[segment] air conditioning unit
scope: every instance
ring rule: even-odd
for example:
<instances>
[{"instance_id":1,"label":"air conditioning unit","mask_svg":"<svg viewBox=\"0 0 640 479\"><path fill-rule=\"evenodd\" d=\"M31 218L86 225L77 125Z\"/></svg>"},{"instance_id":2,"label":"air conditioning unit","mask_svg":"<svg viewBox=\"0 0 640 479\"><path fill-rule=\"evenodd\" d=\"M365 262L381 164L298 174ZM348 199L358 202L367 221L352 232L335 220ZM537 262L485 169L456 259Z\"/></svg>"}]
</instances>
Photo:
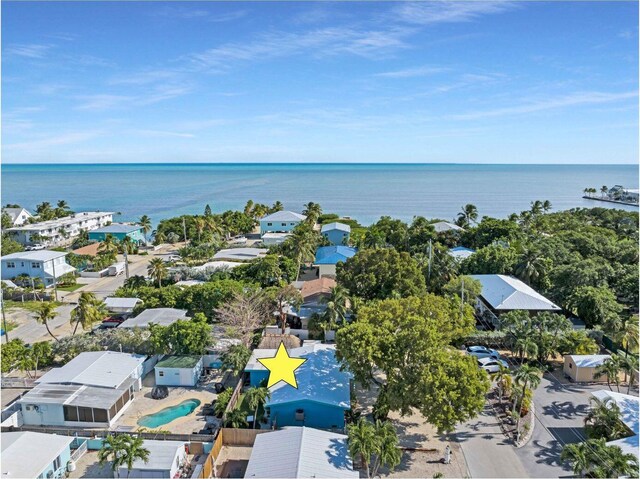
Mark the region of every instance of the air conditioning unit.
<instances>
[{"instance_id":1,"label":"air conditioning unit","mask_svg":"<svg viewBox=\"0 0 640 479\"><path fill-rule=\"evenodd\" d=\"M31 405L26 405L25 409L28 411L31 411L33 408L33 406Z\"/></svg>"},{"instance_id":2,"label":"air conditioning unit","mask_svg":"<svg viewBox=\"0 0 640 479\"><path fill-rule=\"evenodd\" d=\"M297 409L295 413L295 420L298 421L303 421L305 420L304 411L303 409Z\"/></svg>"}]
</instances>

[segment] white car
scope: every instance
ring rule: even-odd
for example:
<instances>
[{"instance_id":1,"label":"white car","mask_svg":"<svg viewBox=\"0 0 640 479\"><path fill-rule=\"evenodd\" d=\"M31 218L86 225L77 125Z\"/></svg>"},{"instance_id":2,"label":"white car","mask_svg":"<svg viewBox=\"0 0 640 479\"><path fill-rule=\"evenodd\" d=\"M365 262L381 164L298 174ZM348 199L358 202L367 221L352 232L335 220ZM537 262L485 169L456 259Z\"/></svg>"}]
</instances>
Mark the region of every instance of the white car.
<instances>
[{"instance_id":1,"label":"white car","mask_svg":"<svg viewBox=\"0 0 640 479\"><path fill-rule=\"evenodd\" d=\"M25 250L28 251L32 251L43 250L47 247L45 245L41 244L37 243L39 244L34 244L26 247Z\"/></svg>"},{"instance_id":2,"label":"white car","mask_svg":"<svg viewBox=\"0 0 640 479\"><path fill-rule=\"evenodd\" d=\"M233 239L232 239L231 243L234 244L246 244L247 242L247 238L243 236L240 236Z\"/></svg>"},{"instance_id":3,"label":"white car","mask_svg":"<svg viewBox=\"0 0 640 479\"><path fill-rule=\"evenodd\" d=\"M500 359L500 353L493 349L482 346L470 346L466 348L466 352L471 355L479 359L483 358L487 358Z\"/></svg>"},{"instance_id":4,"label":"white car","mask_svg":"<svg viewBox=\"0 0 640 479\"><path fill-rule=\"evenodd\" d=\"M505 367L508 368L508 363L501 359L496 359L489 357L486 358L478 359L478 366L483 369L489 373L497 373L501 365Z\"/></svg>"}]
</instances>

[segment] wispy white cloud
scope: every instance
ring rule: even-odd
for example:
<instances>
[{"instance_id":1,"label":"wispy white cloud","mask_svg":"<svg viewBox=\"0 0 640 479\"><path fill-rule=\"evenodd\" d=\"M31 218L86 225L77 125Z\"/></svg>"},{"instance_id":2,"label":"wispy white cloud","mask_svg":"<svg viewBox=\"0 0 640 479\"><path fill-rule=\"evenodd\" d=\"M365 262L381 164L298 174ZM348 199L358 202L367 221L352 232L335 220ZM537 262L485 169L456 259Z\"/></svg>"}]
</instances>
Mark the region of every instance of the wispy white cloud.
<instances>
[{"instance_id":1,"label":"wispy white cloud","mask_svg":"<svg viewBox=\"0 0 640 479\"><path fill-rule=\"evenodd\" d=\"M108 94L96 94L92 95L83 95L76 97L81 103L75 107L78 110L93 110L91 111L119 108L129 105L136 99L132 96Z\"/></svg>"},{"instance_id":2,"label":"wispy white cloud","mask_svg":"<svg viewBox=\"0 0 640 479\"><path fill-rule=\"evenodd\" d=\"M375 74L374 76L378 77L387 78L406 78L428 76L439 73L445 72L449 70L448 68L431 66L420 66L422 67L417 67L385 72Z\"/></svg>"},{"instance_id":3,"label":"wispy white cloud","mask_svg":"<svg viewBox=\"0 0 640 479\"><path fill-rule=\"evenodd\" d=\"M156 130L148 130L142 129L144 130L133 130L132 133L143 136L154 137L165 137L188 138L194 138L196 135L189 133L179 132Z\"/></svg>"},{"instance_id":4,"label":"wispy white cloud","mask_svg":"<svg viewBox=\"0 0 640 479\"><path fill-rule=\"evenodd\" d=\"M614 93L604 92L581 92L563 96L537 101L528 101L522 104L499 108L453 115L448 116L450 119L459 120L475 120L479 119L524 114L570 107L600 104L615 102L632 99L638 97L638 91L633 91L629 92Z\"/></svg>"},{"instance_id":5,"label":"wispy white cloud","mask_svg":"<svg viewBox=\"0 0 640 479\"><path fill-rule=\"evenodd\" d=\"M7 46L5 51L7 55L12 55L35 59L44 58L48 53L54 45L48 44L11 44Z\"/></svg>"},{"instance_id":6,"label":"wispy white cloud","mask_svg":"<svg viewBox=\"0 0 640 479\"><path fill-rule=\"evenodd\" d=\"M517 2L502 0L436 0L436 1L404 3L399 6L395 11L398 19L405 22L414 24L425 25L440 23L450 23L471 21L485 15L502 13L515 7Z\"/></svg>"},{"instance_id":7,"label":"wispy white cloud","mask_svg":"<svg viewBox=\"0 0 640 479\"><path fill-rule=\"evenodd\" d=\"M9 143L5 143L2 147L12 151L17 150L39 150L51 147L80 143L97 137L103 133L98 130L82 130L80 131L69 131L45 137L35 138L27 142Z\"/></svg>"},{"instance_id":8,"label":"wispy white cloud","mask_svg":"<svg viewBox=\"0 0 640 479\"><path fill-rule=\"evenodd\" d=\"M200 8L191 8L184 6L173 5L164 6L152 12L152 16L163 17L174 19L201 19L216 23L227 22L237 20L247 15L247 10L237 10L221 13L212 10Z\"/></svg>"}]
</instances>

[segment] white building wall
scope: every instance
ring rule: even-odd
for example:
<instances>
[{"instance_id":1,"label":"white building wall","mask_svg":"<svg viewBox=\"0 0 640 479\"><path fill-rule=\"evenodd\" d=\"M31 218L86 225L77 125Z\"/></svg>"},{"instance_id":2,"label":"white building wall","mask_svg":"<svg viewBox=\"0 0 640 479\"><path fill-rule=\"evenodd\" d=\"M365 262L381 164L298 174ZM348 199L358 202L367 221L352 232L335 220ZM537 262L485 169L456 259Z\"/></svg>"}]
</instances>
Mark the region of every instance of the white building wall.
<instances>
[{"instance_id":1,"label":"white building wall","mask_svg":"<svg viewBox=\"0 0 640 479\"><path fill-rule=\"evenodd\" d=\"M333 265L320 264L319 266L318 264L319 272L319 277L328 276L335 276L336 274L336 267L337 266Z\"/></svg>"}]
</instances>

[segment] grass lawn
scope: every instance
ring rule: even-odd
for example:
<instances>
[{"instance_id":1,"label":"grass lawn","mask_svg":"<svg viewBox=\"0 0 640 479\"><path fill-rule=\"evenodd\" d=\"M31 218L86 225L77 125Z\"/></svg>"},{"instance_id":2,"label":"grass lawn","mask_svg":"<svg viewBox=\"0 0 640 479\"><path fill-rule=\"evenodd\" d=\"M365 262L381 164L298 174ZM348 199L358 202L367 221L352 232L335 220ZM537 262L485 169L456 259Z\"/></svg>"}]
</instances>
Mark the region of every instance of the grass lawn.
<instances>
[{"instance_id":1,"label":"grass lawn","mask_svg":"<svg viewBox=\"0 0 640 479\"><path fill-rule=\"evenodd\" d=\"M58 291L72 292L80 288L85 285L81 284L77 283L77 284L66 286L60 287L62 286L57 287Z\"/></svg>"},{"instance_id":2,"label":"grass lawn","mask_svg":"<svg viewBox=\"0 0 640 479\"><path fill-rule=\"evenodd\" d=\"M25 309L32 312L35 312L39 310L40 306L43 302L39 301L25 301L23 302L19 301L5 300L4 305L7 310L18 309ZM57 307L63 303L53 301L52 303Z\"/></svg>"},{"instance_id":3,"label":"grass lawn","mask_svg":"<svg viewBox=\"0 0 640 479\"><path fill-rule=\"evenodd\" d=\"M6 330L4 322L2 324L2 329L6 332L4 333L9 332L16 328L17 326L17 324L13 322L9 321L6 321Z\"/></svg>"}]
</instances>

